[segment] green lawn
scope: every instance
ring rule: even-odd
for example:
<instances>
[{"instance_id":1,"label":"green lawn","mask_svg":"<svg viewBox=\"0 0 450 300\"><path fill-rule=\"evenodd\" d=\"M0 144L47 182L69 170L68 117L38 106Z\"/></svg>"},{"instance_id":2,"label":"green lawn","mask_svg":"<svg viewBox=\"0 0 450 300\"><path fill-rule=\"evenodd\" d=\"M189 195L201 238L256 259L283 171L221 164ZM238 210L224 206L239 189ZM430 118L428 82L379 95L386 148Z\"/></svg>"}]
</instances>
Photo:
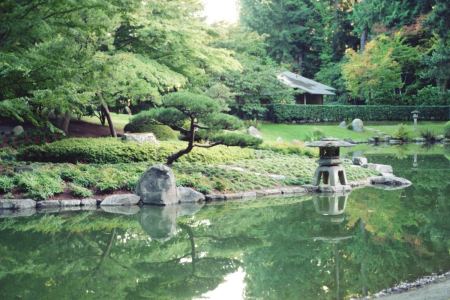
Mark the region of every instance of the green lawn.
<instances>
[{"instance_id":1,"label":"green lawn","mask_svg":"<svg viewBox=\"0 0 450 300\"><path fill-rule=\"evenodd\" d=\"M111 115L115 129L123 130L124 126L129 123L131 117L127 114L123 114L111 113ZM82 118L82 122L83 121L94 124L101 124L99 118L97 117L88 117L86 116Z\"/></svg>"},{"instance_id":2,"label":"green lawn","mask_svg":"<svg viewBox=\"0 0 450 300\"><path fill-rule=\"evenodd\" d=\"M339 127L337 123L335 124L282 124L264 123L259 126L264 139L267 142L275 142L279 136L285 141L300 140L306 140L307 138L314 130L319 129L327 136L344 139L345 138L351 138L354 140L366 140L369 138L379 134L377 131L378 130L387 135L393 135L396 130L397 130L399 123L393 122L372 122L365 124L365 131L360 133L344 128ZM412 136L416 137L420 136L420 132L426 129L431 130L437 134L443 134L445 122L419 122L418 128L415 132L412 124L407 124L408 129L412 132Z\"/></svg>"}]
</instances>

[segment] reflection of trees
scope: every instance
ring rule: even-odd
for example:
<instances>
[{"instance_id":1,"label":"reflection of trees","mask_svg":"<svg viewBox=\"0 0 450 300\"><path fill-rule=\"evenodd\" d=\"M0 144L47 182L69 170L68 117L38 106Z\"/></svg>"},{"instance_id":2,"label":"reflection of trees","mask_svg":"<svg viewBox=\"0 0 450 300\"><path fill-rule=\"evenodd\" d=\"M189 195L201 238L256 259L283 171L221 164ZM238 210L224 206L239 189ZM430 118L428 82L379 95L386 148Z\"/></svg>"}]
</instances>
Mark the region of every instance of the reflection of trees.
<instances>
[{"instance_id":1,"label":"reflection of trees","mask_svg":"<svg viewBox=\"0 0 450 300\"><path fill-rule=\"evenodd\" d=\"M153 208L136 216L93 215L88 213L4 220L0 222L1 237L0 248L0 293L6 299L19 297L26 298L64 299L81 297L89 299L120 298L190 299L216 287L226 275L242 267L246 274L246 295L251 298L274 299L334 299L352 295L364 295L387 287L401 280L407 280L440 270L447 271L450 267L448 252L450 203L446 200L450 191L446 176L438 172L427 172L422 168L428 164L419 156L419 169L408 175L412 160L388 161L384 163L393 164L397 174L413 180L414 185L404 190L388 191L373 189L354 190L348 198L329 198L323 197L263 199L253 201L224 203L208 206L197 212L183 213L176 209ZM402 171L396 164L408 164L408 170ZM330 207L337 207L337 216L330 213ZM443 161L429 163L442 166Z\"/></svg>"}]
</instances>

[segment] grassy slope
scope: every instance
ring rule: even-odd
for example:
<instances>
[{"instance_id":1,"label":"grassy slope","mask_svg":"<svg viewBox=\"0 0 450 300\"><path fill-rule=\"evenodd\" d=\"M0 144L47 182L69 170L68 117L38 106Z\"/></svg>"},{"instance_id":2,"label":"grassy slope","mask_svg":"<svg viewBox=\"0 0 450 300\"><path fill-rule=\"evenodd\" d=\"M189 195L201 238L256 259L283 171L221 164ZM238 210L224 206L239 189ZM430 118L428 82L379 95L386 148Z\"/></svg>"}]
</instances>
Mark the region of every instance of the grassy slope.
<instances>
[{"instance_id":1,"label":"grassy slope","mask_svg":"<svg viewBox=\"0 0 450 300\"><path fill-rule=\"evenodd\" d=\"M114 127L118 129L123 130L124 126L129 123L130 117L128 114L123 114L111 113L111 116L113 121ZM99 118L95 117L90 117L84 116L81 120L89 123L101 125ZM108 124L104 125L107 126L107 125Z\"/></svg>"},{"instance_id":2,"label":"grassy slope","mask_svg":"<svg viewBox=\"0 0 450 300\"><path fill-rule=\"evenodd\" d=\"M307 124L303 125L297 124L281 124L265 123L260 126L261 131L266 142L273 142L280 136L284 141L301 140L305 140L308 134L312 133L316 129L322 130L326 136L330 136L343 139L344 138L351 138L355 140L365 140L377 134L375 130L378 130L386 134L391 135L397 130L399 123L391 122L373 122L365 125L365 131L360 133L349 130L345 128L341 128L336 124ZM443 129L446 122L419 122L418 130L414 131L412 124L407 124L408 129L412 132L413 137L420 136L420 132L426 129L432 130L438 134L443 134Z\"/></svg>"}]
</instances>

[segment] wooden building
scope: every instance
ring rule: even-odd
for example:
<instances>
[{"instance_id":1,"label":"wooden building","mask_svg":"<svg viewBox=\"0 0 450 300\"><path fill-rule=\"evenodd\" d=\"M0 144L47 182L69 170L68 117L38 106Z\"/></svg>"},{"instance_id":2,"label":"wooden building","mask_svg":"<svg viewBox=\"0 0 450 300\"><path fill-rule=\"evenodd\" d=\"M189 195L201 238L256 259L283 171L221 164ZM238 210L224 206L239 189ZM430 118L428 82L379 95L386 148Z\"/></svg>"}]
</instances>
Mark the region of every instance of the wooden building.
<instances>
[{"instance_id":1,"label":"wooden building","mask_svg":"<svg viewBox=\"0 0 450 300\"><path fill-rule=\"evenodd\" d=\"M284 71L276 77L285 85L296 90L296 104L303 104L322 105L324 101L324 95L334 95L335 89L315 81L294 73L288 71Z\"/></svg>"}]
</instances>

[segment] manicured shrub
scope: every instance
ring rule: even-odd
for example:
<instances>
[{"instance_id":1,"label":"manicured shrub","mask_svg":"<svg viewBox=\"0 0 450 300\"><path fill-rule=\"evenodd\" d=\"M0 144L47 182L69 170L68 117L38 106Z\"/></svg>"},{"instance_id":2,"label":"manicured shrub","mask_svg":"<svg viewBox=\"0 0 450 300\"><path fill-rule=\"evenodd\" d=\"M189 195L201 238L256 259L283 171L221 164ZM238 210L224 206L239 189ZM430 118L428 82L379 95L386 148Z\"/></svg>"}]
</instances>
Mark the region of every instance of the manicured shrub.
<instances>
[{"instance_id":1,"label":"manicured shrub","mask_svg":"<svg viewBox=\"0 0 450 300\"><path fill-rule=\"evenodd\" d=\"M7 193L11 191L14 187L15 186L13 178L4 176L0 176L0 193Z\"/></svg>"},{"instance_id":2,"label":"manicured shrub","mask_svg":"<svg viewBox=\"0 0 450 300\"><path fill-rule=\"evenodd\" d=\"M408 141L411 137L411 133L404 124L400 124L395 132L394 132L393 136L396 140L397 139L404 141Z\"/></svg>"},{"instance_id":3,"label":"manicured shrub","mask_svg":"<svg viewBox=\"0 0 450 300\"><path fill-rule=\"evenodd\" d=\"M75 138L71 139L67 139L44 145L36 145L23 148L17 154L18 160L47 162L88 163L116 163L139 162L143 161L150 162L164 162L169 155L185 147L186 143L179 141L163 142L159 145L153 144L140 144L133 142L125 142L118 139L110 138ZM210 149L196 148L189 154L181 158L181 161L213 163L241 159L250 158L254 156L254 150L246 148L219 146Z\"/></svg>"},{"instance_id":4,"label":"manicured shrub","mask_svg":"<svg viewBox=\"0 0 450 300\"><path fill-rule=\"evenodd\" d=\"M71 189L71 194L76 197L85 198L90 197L93 195L92 191L86 188L73 183L69 185L70 191Z\"/></svg>"},{"instance_id":5,"label":"manicured shrub","mask_svg":"<svg viewBox=\"0 0 450 300\"><path fill-rule=\"evenodd\" d=\"M132 132L136 133L151 132L155 135L158 140L166 140L177 139L178 135L176 131L172 130L169 126L154 124L148 114L148 111L143 111L131 118L131 122L127 124L124 128L124 132Z\"/></svg>"},{"instance_id":6,"label":"manicured shrub","mask_svg":"<svg viewBox=\"0 0 450 300\"><path fill-rule=\"evenodd\" d=\"M56 194L63 192L63 181L59 177L54 174L50 172L26 172L16 176L18 185L21 191L26 192L28 196L34 199L39 200L44 200L49 198Z\"/></svg>"},{"instance_id":7,"label":"manicured shrub","mask_svg":"<svg viewBox=\"0 0 450 300\"><path fill-rule=\"evenodd\" d=\"M450 121L449 121L445 124L444 131L444 135L446 138L450 138Z\"/></svg>"},{"instance_id":8,"label":"manicured shrub","mask_svg":"<svg viewBox=\"0 0 450 300\"><path fill-rule=\"evenodd\" d=\"M284 104L276 104L269 106L269 111L267 115L267 119L276 123L299 122L322 122L326 121L339 122L343 120L351 120L356 118L360 118L364 121L408 121L412 120L411 112L415 110L420 110L420 120L448 120L450 115L450 106L400 106L378 105L363 105L359 106L353 105L306 105Z\"/></svg>"}]
</instances>

